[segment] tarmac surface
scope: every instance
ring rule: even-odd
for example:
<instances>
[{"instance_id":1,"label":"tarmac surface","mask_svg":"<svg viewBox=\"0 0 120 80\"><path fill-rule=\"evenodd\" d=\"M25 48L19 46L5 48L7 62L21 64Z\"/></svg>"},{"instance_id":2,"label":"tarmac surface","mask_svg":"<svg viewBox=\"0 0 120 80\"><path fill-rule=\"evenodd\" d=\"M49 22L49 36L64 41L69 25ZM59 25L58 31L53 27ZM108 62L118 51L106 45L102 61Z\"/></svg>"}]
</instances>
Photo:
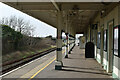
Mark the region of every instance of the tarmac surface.
<instances>
[{"instance_id":1,"label":"tarmac surface","mask_svg":"<svg viewBox=\"0 0 120 80\"><path fill-rule=\"evenodd\" d=\"M9 74L4 76L3 78L27 78L29 80L36 78L95 78L108 79L112 78L111 79L113 78L105 72L101 65L94 59L90 58L86 59L85 56L85 50L83 49L79 49L78 45L77 47L76 45L75 47L71 53L71 54L68 55L68 58L64 58L65 54L65 49L63 49L63 65L62 70L55 70L55 63L56 55L56 51L52 52L51 53L46 55L42 57L37 59L25 66L20 68L20 69L14 71Z\"/></svg>"}]
</instances>

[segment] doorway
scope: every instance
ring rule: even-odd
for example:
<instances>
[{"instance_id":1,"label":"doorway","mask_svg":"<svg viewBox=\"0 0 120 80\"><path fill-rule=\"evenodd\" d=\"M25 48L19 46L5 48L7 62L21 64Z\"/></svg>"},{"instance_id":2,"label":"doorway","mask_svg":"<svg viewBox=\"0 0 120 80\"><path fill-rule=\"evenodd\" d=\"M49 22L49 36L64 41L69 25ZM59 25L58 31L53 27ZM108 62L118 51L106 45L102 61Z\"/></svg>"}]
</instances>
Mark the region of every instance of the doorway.
<instances>
[{"instance_id":1,"label":"doorway","mask_svg":"<svg viewBox=\"0 0 120 80\"><path fill-rule=\"evenodd\" d=\"M114 24L114 20L110 20L112 21L108 22L108 47L107 58L108 64L107 68L107 72L112 73L113 71L113 30Z\"/></svg>"}]
</instances>

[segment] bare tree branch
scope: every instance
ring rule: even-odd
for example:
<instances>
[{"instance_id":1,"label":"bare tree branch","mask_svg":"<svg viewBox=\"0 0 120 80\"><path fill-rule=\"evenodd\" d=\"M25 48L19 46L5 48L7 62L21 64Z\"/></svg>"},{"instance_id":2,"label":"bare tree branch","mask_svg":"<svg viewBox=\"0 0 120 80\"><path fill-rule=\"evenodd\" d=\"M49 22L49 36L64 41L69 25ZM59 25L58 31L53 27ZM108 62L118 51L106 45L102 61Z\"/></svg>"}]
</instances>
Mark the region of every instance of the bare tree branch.
<instances>
[{"instance_id":1,"label":"bare tree branch","mask_svg":"<svg viewBox=\"0 0 120 80\"><path fill-rule=\"evenodd\" d=\"M19 18L15 16L12 16L8 18L2 18L2 20L0 20L0 24L5 25L7 25L14 29L14 30L19 32L27 36L35 36L33 35L34 29L33 25L30 24L30 22L26 22L23 18L19 17Z\"/></svg>"}]
</instances>

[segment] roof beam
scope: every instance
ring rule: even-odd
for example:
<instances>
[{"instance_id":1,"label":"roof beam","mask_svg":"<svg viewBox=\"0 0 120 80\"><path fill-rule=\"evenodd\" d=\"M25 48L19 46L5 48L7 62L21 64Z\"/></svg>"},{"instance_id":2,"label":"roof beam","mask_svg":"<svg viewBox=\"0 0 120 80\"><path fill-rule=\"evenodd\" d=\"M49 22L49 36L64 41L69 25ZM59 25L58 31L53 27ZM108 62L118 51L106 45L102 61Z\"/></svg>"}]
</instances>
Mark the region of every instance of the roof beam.
<instances>
[{"instance_id":1,"label":"roof beam","mask_svg":"<svg viewBox=\"0 0 120 80\"><path fill-rule=\"evenodd\" d=\"M54 0L51 0L51 1L57 10L60 11L60 8L59 7Z\"/></svg>"},{"instance_id":2,"label":"roof beam","mask_svg":"<svg viewBox=\"0 0 120 80\"><path fill-rule=\"evenodd\" d=\"M59 5L53 0L51 0L52 4L50 3L29 3L31 2L25 3L15 3L17 2L13 3L9 3L15 6L14 7L16 6L21 8L23 10L36 10L34 11L40 10L38 11L43 10L59 10L57 11L64 10L73 10L73 9L76 5L78 9L81 10L91 10L96 11L104 9L105 6L104 5L99 3L100 4L96 3L98 4L92 3L72 3L74 4L68 3L60 3L62 4L60 9Z\"/></svg>"},{"instance_id":3,"label":"roof beam","mask_svg":"<svg viewBox=\"0 0 120 80\"><path fill-rule=\"evenodd\" d=\"M50 5L18 5L15 7L18 7L22 9L23 10L36 11L40 11L45 10L49 11L50 10L56 10L56 8L54 6Z\"/></svg>"},{"instance_id":4,"label":"roof beam","mask_svg":"<svg viewBox=\"0 0 120 80\"><path fill-rule=\"evenodd\" d=\"M58 5L54 2L53 3L52 1L53 5L52 4L42 5L34 5L36 4L28 5L13 5L21 8L23 9L21 10L40 10L38 11L43 10L56 10L60 11L60 9ZM95 5L89 4L89 7L88 5L87 7L88 4L84 5L80 4L82 5L78 5L79 10L87 10L85 11L89 10L93 11L91 10L95 11L98 11L104 9L102 5ZM62 10L73 10L74 5L65 4L64 6L64 3L61 7Z\"/></svg>"},{"instance_id":5,"label":"roof beam","mask_svg":"<svg viewBox=\"0 0 120 80\"><path fill-rule=\"evenodd\" d=\"M94 10L92 11L96 10L94 11L99 11L103 9L104 9L104 5L103 4L99 4L89 3L90 4L86 3L81 3L77 4L62 4L62 5L61 9L64 10L74 10L72 9L77 8L79 10Z\"/></svg>"}]
</instances>

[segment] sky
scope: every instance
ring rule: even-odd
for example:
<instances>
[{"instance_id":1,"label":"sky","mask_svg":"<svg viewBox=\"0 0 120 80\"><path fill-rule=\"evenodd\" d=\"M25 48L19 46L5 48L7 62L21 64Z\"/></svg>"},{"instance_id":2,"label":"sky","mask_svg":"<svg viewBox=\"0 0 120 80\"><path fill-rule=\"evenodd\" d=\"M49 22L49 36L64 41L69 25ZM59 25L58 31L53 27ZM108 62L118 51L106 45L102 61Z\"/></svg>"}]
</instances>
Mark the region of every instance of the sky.
<instances>
[{"instance_id":1,"label":"sky","mask_svg":"<svg viewBox=\"0 0 120 80\"><path fill-rule=\"evenodd\" d=\"M56 30L57 32L56 28L53 27L45 23L30 16L24 13L9 6L0 2L0 19L4 17L8 17L13 16L24 18L27 22L29 21L32 26L33 24L34 28L35 26L34 37L45 37L51 35L54 37L56 37Z\"/></svg>"},{"instance_id":2,"label":"sky","mask_svg":"<svg viewBox=\"0 0 120 80\"><path fill-rule=\"evenodd\" d=\"M51 35L54 37L56 37L57 29L43 22L28 15L22 12L7 5L0 2L0 19L4 17L16 16L17 17L23 18L28 22L30 22L31 26L32 24L34 28L35 26L34 31L34 37L45 37ZM78 37L83 35L76 35ZM65 36L64 32L62 35L63 36Z\"/></svg>"}]
</instances>

